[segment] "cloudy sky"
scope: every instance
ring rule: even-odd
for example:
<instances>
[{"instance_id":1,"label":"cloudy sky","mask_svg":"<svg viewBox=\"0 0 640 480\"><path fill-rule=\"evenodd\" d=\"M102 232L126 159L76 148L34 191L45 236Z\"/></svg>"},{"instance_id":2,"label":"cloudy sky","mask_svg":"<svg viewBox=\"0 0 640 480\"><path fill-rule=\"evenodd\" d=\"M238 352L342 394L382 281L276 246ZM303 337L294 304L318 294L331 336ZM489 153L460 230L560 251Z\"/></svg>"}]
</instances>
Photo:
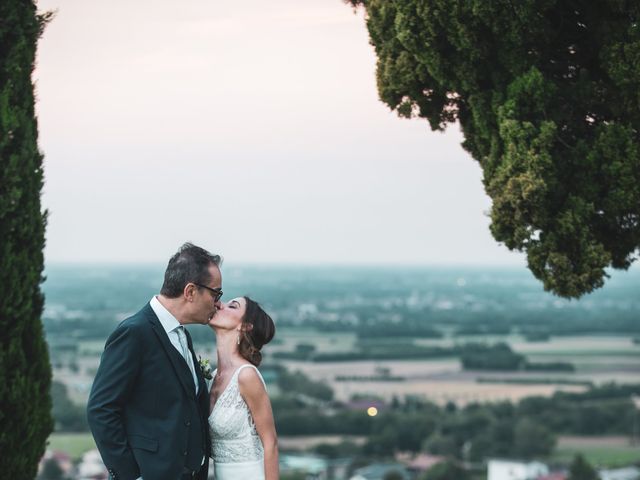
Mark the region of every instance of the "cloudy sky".
<instances>
[{"instance_id":1,"label":"cloudy sky","mask_svg":"<svg viewBox=\"0 0 640 480\"><path fill-rule=\"evenodd\" d=\"M362 16L338 0L207 1L141 0L40 0L39 10L58 10L41 40L35 74L41 147L45 155L46 182L43 201L50 212L46 254L48 262L164 262L185 239L224 255L226 262L305 263L342 263L524 265L524 256L497 244L488 232L490 202L482 187L480 166L460 147L461 135L455 125L445 133L430 132L426 121L400 119L378 100L375 82L375 57Z\"/></svg>"}]
</instances>

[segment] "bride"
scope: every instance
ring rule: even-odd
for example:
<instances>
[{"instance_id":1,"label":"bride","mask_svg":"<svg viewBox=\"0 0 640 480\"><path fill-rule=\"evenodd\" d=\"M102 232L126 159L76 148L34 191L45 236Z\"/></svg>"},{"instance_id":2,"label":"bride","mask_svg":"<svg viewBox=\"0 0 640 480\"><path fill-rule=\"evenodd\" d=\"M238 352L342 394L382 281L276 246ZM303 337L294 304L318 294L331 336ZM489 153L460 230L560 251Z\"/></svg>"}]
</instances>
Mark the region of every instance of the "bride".
<instances>
[{"instance_id":1,"label":"bride","mask_svg":"<svg viewBox=\"0 0 640 480\"><path fill-rule=\"evenodd\" d=\"M213 373L213 380L210 391L210 414L208 420L212 443L212 453L216 480L275 480L279 477L277 439L272 410L263 379L257 368L261 361L261 348L273 338L276 329L273 321L256 302L246 297L240 297L221 304L217 312L208 323L216 333L217 355L217 368Z\"/></svg>"}]
</instances>

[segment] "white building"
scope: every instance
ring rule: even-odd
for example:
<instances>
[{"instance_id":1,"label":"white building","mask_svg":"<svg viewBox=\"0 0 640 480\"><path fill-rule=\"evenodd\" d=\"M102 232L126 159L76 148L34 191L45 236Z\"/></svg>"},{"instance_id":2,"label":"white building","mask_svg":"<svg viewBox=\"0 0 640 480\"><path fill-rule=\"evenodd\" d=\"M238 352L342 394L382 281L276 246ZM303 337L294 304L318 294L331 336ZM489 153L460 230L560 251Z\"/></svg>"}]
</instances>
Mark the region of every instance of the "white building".
<instances>
[{"instance_id":1,"label":"white building","mask_svg":"<svg viewBox=\"0 0 640 480\"><path fill-rule=\"evenodd\" d=\"M84 454L80 463L78 466L77 477L78 480L100 480L107 479L108 473L106 468L98 451L99 450L90 450Z\"/></svg>"},{"instance_id":2,"label":"white building","mask_svg":"<svg viewBox=\"0 0 640 480\"><path fill-rule=\"evenodd\" d=\"M327 474L328 464L327 460L322 457L308 454L285 454L279 456L279 461L281 473L300 472L305 473L307 478L323 479L327 478Z\"/></svg>"},{"instance_id":3,"label":"white building","mask_svg":"<svg viewBox=\"0 0 640 480\"><path fill-rule=\"evenodd\" d=\"M549 474L549 470L547 466L540 462L521 462L505 460L489 460L488 465L488 480L536 480L538 477Z\"/></svg>"},{"instance_id":4,"label":"white building","mask_svg":"<svg viewBox=\"0 0 640 480\"><path fill-rule=\"evenodd\" d=\"M640 479L640 469L632 466L633 467L619 468L620 469L600 470L598 473L601 479L602 480L636 480Z\"/></svg>"},{"instance_id":5,"label":"white building","mask_svg":"<svg viewBox=\"0 0 640 480\"><path fill-rule=\"evenodd\" d=\"M402 464L390 463L386 464L381 463L377 464L374 464L357 469L349 480L382 480L392 472L399 474L404 480L408 480L410 478L408 473Z\"/></svg>"}]
</instances>

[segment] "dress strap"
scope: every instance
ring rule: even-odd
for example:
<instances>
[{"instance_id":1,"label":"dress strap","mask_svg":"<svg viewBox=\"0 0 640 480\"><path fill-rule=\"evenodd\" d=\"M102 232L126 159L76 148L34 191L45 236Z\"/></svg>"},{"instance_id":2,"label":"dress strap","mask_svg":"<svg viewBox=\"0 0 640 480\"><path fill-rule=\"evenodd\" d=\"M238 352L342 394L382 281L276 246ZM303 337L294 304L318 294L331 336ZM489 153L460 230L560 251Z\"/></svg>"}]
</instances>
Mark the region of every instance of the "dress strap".
<instances>
[{"instance_id":1,"label":"dress strap","mask_svg":"<svg viewBox=\"0 0 640 480\"><path fill-rule=\"evenodd\" d=\"M237 369L235 374L236 378L239 376L239 372L246 367L250 367L254 369L262 382L266 390L266 384L262 376L257 367L256 367L252 364L244 364Z\"/></svg>"},{"instance_id":2,"label":"dress strap","mask_svg":"<svg viewBox=\"0 0 640 480\"><path fill-rule=\"evenodd\" d=\"M214 380L216 376L217 372L217 368L215 369L214 369L211 375L211 379L205 379L206 385L207 385L207 389L210 393L213 386Z\"/></svg>"}]
</instances>

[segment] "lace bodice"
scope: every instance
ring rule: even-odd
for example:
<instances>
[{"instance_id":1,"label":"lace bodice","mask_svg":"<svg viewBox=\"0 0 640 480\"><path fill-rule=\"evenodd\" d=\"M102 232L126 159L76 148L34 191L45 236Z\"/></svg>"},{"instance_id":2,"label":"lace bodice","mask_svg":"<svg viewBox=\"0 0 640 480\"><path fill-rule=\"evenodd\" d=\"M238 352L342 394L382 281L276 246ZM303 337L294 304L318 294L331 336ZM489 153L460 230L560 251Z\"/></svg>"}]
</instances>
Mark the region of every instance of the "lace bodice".
<instances>
[{"instance_id":1,"label":"lace bodice","mask_svg":"<svg viewBox=\"0 0 640 480\"><path fill-rule=\"evenodd\" d=\"M243 365L235 371L226 388L218 398L208 419L212 443L212 457L215 463L233 463L263 460L264 454L262 443L257 433L254 421L248 406L240 394L238 378L240 372L244 367L254 368L264 384L262 377L256 367L252 365ZM217 369L214 373L214 379L217 372Z\"/></svg>"}]
</instances>

